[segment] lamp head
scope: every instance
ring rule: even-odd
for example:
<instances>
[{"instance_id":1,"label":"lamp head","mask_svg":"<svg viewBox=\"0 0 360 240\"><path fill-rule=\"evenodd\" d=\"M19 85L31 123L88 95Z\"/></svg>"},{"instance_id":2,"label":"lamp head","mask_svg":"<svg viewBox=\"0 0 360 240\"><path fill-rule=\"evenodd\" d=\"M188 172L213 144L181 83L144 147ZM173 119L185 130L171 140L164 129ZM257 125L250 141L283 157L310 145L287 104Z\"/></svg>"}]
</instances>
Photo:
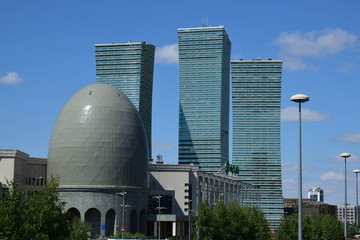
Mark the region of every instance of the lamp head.
<instances>
[{"instance_id":1,"label":"lamp head","mask_svg":"<svg viewBox=\"0 0 360 240\"><path fill-rule=\"evenodd\" d=\"M125 191L121 192L114 193L116 194L114 195L119 195L124 196L128 193Z\"/></svg>"},{"instance_id":2,"label":"lamp head","mask_svg":"<svg viewBox=\"0 0 360 240\"><path fill-rule=\"evenodd\" d=\"M293 95L290 99L291 101L299 103L303 103L309 101L309 97L307 95L301 94L295 94L297 95Z\"/></svg>"},{"instance_id":3,"label":"lamp head","mask_svg":"<svg viewBox=\"0 0 360 240\"><path fill-rule=\"evenodd\" d=\"M351 154L347 153L342 153L340 156L344 158L352 157L351 156Z\"/></svg>"},{"instance_id":4,"label":"lamp head","mask_svg":"<svg viewBox=\"0 0 360 240\"><path fill-rule=\"evenodd\" d=\"M360 169L356 169L352 171L354 172L352 173L358 174L356 173L360 173Z\"/></svg>"}]
</instances>

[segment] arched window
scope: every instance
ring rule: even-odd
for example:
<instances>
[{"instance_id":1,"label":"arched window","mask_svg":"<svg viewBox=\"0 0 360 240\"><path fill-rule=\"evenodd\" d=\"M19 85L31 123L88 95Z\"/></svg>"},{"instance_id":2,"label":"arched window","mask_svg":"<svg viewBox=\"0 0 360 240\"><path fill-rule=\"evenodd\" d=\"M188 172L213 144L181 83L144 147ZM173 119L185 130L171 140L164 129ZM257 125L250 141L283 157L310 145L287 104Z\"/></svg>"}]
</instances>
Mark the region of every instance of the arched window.
<instances>
[{"instance_id":1,"label":"arched window","mask_svg":"<svg viewBox=\"0 0 360 240\"><path fill-rule=\"evenodd\" d=\"M76 208L70 208L66 211L69 213L71 213L72 216L70 217L75 218L81 218L81 216L80 211Z\"/></svg>"},{"instance_id":2,"label":"arched window","mask_svg":"<svg viewBox=\"0 0 360 240\"><path fill-rule=\"evenodd\" d=\"M134 233L137 232L138 220L137 214L135 210L133 209L130 214L130 232Z\"/></svg>"},{"instance_id":3,"label":"arched window","mask_svg":"<svg viewBox=\"0 0 360 240\"><path fill-rule=\"evenodd\" d=\"M111 210L108 210L105 216L105 236L107 236L112 235L116 233L115 230L115 221L116 213L113 209L109 209Z\"/></svg>"},{"instance_id":4,"label":"arched window","mask_svg":"<svg viewBox=\"0 0 360 240\"><path fill-rule=\"evenodd\" d=\"M91 208L87 210L85 214L85 221L87 222L91 225L92 229L91 234L91 238L99 237L101 233L101 214L99 210L94 208Z\"/></svg>"}]
</instances>

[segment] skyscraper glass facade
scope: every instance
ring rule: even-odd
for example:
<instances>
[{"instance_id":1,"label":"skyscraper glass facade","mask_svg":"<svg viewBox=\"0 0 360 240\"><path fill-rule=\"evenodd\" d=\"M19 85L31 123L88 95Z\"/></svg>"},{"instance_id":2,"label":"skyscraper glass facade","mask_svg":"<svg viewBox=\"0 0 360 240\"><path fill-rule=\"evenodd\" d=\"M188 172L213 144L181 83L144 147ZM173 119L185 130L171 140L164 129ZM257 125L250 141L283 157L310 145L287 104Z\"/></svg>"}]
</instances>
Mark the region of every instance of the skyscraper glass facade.
<instances>
[{"instance_id":1,"label":"skyscraper glass facade","mask_svg":"<svg viewBox=\"0 0 360 240\"><path fill-rule=\"evenodd\" d=\"M147 137L150 159L152 146L151 140L152 136L151 132L152 124L152 94L153 78L154 62L155 46L144 42L129 42L127 43L101 44L95 44L96 74L96 82L99 83L109 84L121 90L130 100L135 106L139 112L144 125L145 130Z\"/></svg>"},{"instance_id":2,"label":"skyscraper glass facade","mask_svg":"<svg viewBox=\"0 0 360 240\"><path fill-rule=\"evenodd\" d=\"M216 172L228 161L229 129L229 115L230 57L231 43L223 26L219 27L182 28L178 29L179 63L180 85L179 116L179 164L193 164L208 172Z\"/></svg>"},{"instance_id":3,"label":"skyscraper glass facade","mask_svg":"<svg viewBox=\"0 0 360 240\"><path fill-rule=\"evenodd\" d=\"M240 180L260 187L261 195L261 209L264 213L272 229L277 228L284 213L283 207L281 164L280 135L281 90L282 72L282 61L278 60L260 60L246 60L231 61L232 85L233 136L233 143L232 164L239 166L240 171L239 176Z\"/></svg>"}]
</instances>

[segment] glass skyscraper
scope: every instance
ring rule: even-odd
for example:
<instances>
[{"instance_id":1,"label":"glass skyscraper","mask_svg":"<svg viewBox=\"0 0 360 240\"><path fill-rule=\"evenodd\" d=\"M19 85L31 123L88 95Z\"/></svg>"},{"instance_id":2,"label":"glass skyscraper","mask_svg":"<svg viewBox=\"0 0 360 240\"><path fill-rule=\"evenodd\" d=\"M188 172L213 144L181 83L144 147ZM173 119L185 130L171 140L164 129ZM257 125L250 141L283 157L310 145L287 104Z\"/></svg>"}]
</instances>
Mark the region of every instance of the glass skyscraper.
<instances>
[{"instance_id":1,"label":"glass skyscraper","mask_svg":"<svg viewBox=\"0 0 360 240\"><path fill-rule=\"evenodd\" d=\"M127 43L99 44L95 44L96 74L96 82L99 83L109 84L121 90L130 100L134 104L141 116L147 137L149 152L149 158L151 158L152 143L151 142L152 136L151 132L152 124L152 98L153 78L154 62L155 46L144 42L129 42Z\"/></svg>"},{"instance_id":2,"label":"glass skyscraper","mask_svg":"<svg viewBox=\"0 0 360 240\"><path fill-rule=\"evenodd\" d=\"M229 113L230 57L231 43L223 26L217 27L178 28L180 89L179 112L179 164L193 164L208 172L216 172L228 161L229 129Z\"/></svg>"},{"instance_id":3,"label":"glass skyscraper","mask_svg":"<svg viewBox=\"0 0 360 240\"><path fill-rule=\"evenodd\" d=\"M240 167L239 179L243 181L260 187L261 197L261 209L264 213L270 225L271 229L275 229L279 224L284 213L283 206L281 164L280 135L281 90L282 72L282 61L278 60L257 60L241 60L231 61L232 85L233 136L233 144L232 163Z\"/></svg>"}]
</instances>

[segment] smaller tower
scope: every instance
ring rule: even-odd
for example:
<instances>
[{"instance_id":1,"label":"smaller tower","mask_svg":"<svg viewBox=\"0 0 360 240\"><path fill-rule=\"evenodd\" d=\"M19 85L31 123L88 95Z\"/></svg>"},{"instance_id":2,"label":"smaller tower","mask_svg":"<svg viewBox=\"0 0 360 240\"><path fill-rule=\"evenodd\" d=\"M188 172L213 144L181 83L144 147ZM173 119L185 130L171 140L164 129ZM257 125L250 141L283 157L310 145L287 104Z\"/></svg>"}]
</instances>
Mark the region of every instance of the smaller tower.
<instances>
[{"instance_id":1,"label":"smaller tower","mask_svg":"<svg viewBox=\"0 0 360 240\"><path fill-rule=\"evenodd\" d=\"M156 164L163 164L163 156L160 154L158 154L157 157Z\"/></svg>"},{"instance_id":2,"label":"smaller tower","mask_svg":"<svg viewBox=\"0 0 360 240\"><path fill-rule=\"evenodd\" d=\"M319 187L314 187L308 190L308 198L309 198L316 201L320 202L324 202L324 195L323 190Z\"/></svg>"},{"instance_id":3,"label":"smaller tower","mask_svg":"<svg viewBox=\"0 0 360 240\"><path fill-rule=\"evenodd\" d=\"M96 73L96 82L110 85L115 87L126 95L135 106L140 114L145 130L147 136L149 157L149 158L153 157L151 153L152 149L152 131L152 101L153 79L154 66L155 46L145 42L135 42L129 41L125 43L95 44Z\"/></svg>"}]
</instances>

